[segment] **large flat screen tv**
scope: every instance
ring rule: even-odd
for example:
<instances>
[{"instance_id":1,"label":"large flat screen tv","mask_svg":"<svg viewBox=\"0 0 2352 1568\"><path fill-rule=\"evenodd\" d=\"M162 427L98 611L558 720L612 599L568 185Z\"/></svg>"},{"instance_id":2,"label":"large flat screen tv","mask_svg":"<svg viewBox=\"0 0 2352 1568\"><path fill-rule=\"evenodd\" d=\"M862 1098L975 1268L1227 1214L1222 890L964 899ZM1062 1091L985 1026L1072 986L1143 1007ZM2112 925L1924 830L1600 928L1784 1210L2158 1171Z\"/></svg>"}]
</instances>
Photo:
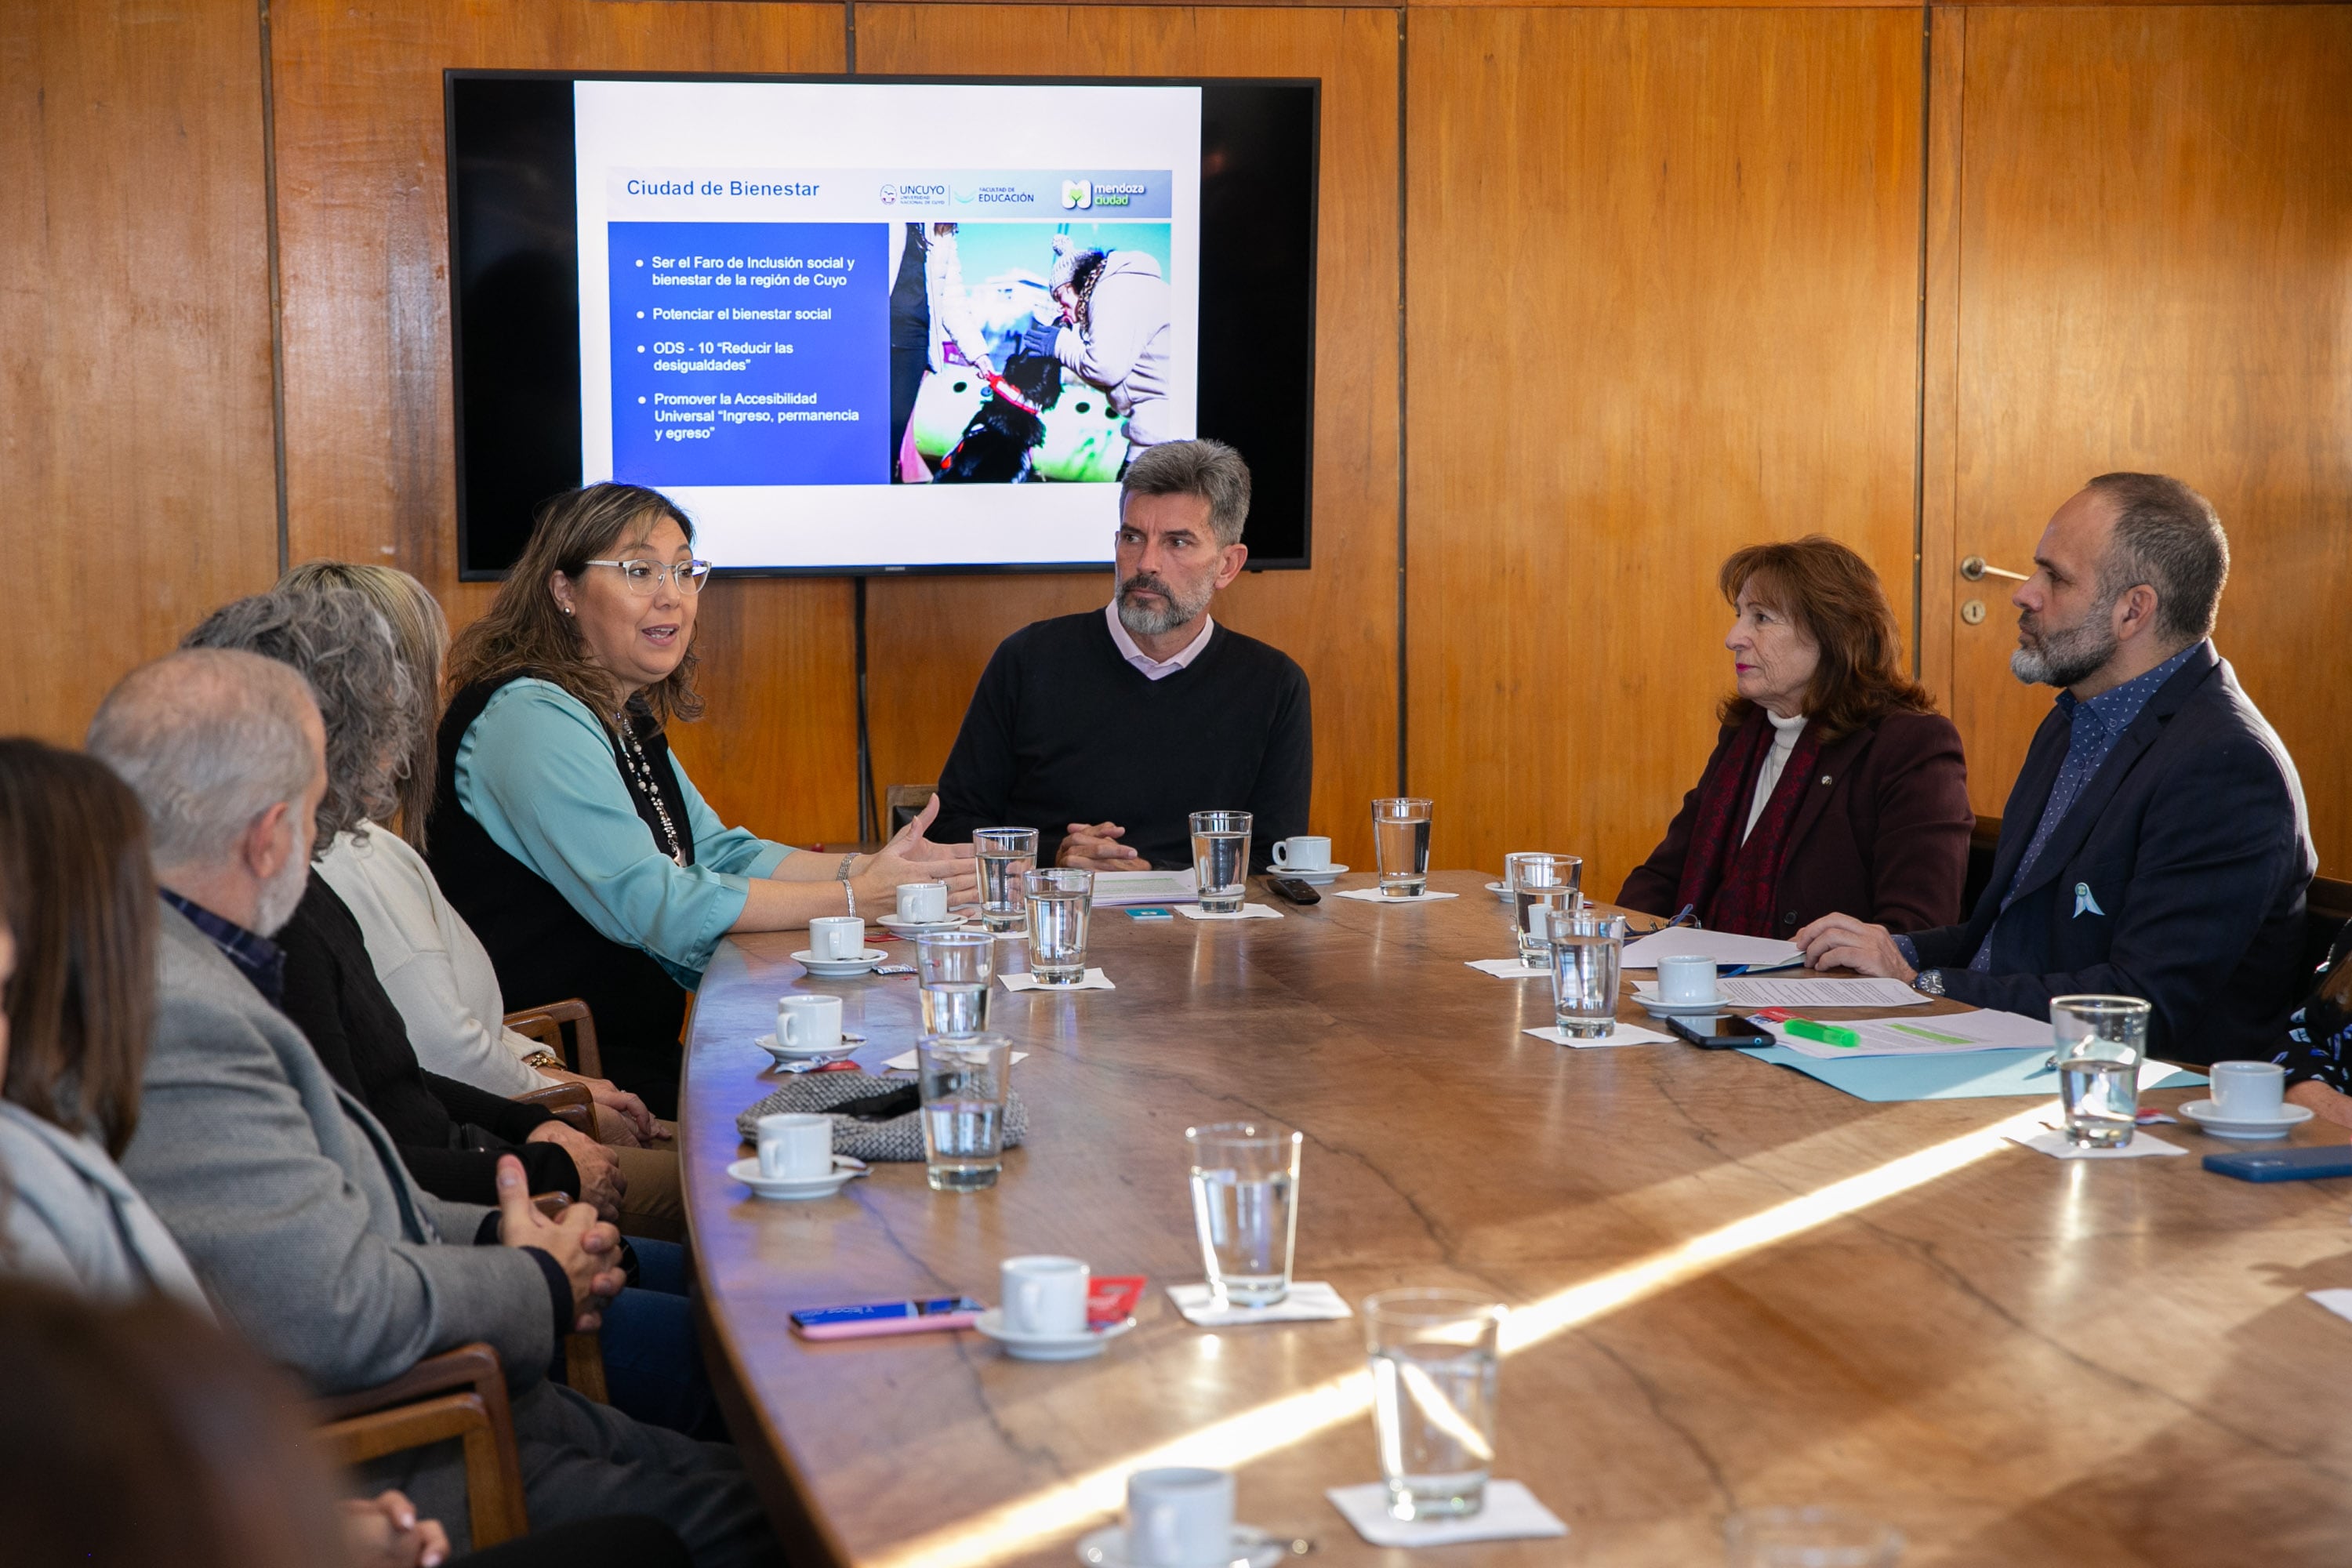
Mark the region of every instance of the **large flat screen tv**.
<instances>
[{"instance_id":1,"label":"large flat screen tv","mask_svg":"<svg viewBox=\"0 0 2352 1568\"><path fill-rule=\"evenodd\" d=\"M1110 559L1120 472L1148 445L1200 435L1231 442L1251 464L1255 495L1245 534L1253 568L1308 564L1319 84L1310 80L1104 81L451 72L446 73L461 569L467 579L499 576L519 553L538 504L562 489L610 478L664 489L698 521L698 552L730 572L827 574L1101 569Z\"/></svg>"}]
</instances>

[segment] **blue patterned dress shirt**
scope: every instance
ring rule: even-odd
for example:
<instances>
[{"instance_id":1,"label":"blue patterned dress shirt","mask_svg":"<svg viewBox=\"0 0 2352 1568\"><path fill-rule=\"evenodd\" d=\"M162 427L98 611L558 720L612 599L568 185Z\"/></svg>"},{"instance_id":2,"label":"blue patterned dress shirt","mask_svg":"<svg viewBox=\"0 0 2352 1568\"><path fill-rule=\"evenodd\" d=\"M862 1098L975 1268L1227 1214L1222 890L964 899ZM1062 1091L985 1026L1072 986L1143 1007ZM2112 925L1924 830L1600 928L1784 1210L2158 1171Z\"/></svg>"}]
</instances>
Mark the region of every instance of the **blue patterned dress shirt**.
<instances>
[{"instance_id":1,"label":"blue patterned dress shirt","mask_svg":"<svg viewBox=\"0 0 2352 1568\"><path fill-rule=\"evenodd\" d=\"M163 900L194 923L274 1006L282 1006L286 954L277 943L170 890L159 889Z\"/></svg>"}]
</instances>

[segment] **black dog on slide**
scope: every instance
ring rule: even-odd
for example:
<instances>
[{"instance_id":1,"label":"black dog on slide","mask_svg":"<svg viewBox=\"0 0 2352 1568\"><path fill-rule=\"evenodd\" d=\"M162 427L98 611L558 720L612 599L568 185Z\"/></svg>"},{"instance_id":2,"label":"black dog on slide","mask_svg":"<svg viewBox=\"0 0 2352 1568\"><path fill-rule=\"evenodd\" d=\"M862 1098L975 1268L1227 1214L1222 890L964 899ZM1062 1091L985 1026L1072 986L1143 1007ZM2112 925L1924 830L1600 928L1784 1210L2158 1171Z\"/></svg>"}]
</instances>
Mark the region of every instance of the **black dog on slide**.
<instances>
[{"instance_id":1,"label":"black dog on slide","mask_svg":"<svg viewBox=\"0 0 2352 1568\"><path fill-rule=\"evenodd\" d=\"M1007 386L992 388L950 452L941 460L937 476L938 483L1013 483L1041 482L1034 468L1033 453L1045 441L1042 414L1054 406L1061 393L1061 364L1051 355L1016 354L1007 361L1001 376Z\"/></svg>"}]
</instances>

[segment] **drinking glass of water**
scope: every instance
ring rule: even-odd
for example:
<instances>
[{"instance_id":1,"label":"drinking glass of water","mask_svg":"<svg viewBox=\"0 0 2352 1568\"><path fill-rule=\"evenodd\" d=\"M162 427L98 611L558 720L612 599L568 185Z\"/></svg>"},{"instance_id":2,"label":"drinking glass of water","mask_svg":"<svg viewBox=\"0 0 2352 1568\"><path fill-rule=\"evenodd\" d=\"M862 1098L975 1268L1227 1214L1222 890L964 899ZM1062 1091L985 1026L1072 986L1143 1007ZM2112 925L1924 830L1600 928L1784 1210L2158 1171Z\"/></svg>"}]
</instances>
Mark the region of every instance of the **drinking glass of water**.
<instances>
[{"instance_id":1,"label":"drinking glass of water","mask_svg":"<svg viewBox=\"0 0 2352 1568\"><path fill-rule=\"evenodd\" d=\"M1249 812L1219 810L1191 813L1189 818L1200 909L1205 913L1233 913L1242 910L1245 897L1253 817Z\"/></svg>"},{"instance_id":2,"label":"drinking glass of water","mask_svg":"<svg viewBox=\"0 0 2352 1568\"><path fill-rule=\"evenodd\" d=\"M1009 1085L1010 1041L1003 1035L984 1034L950 1038L922 1038L918 1045L919 1089L929 1186L937 1191L969 1192L995 1185L1002 1165L1003 1122Z\"/></svg>"},{"instance_id":3,"label":"drinking glass of water","mask_svg":"<svg viewBox=\"0 0 2352 1568\"><path fill-rule=\"evenodd\" d=\"M1494 1458L1499 1328L1506 1308L1477 1293L1450 1289L1400 1289L1375 1293L1362 1303L1373 1387L1376 1437L1392 1518L1408 1521L1475 1515L1481 1510Z\"/></svg>"},{"instance_id":4,"label":"drinking glass of water","mask_svg":"<svg viewBox=\"0 0 2352 1568\"><path fill-rule=\"evenodd\" d=\"M1905 1543L1902 1535L1891 1527L1870 1519L1831 1508L1758 1508L1734 1513L1726 1523L1727 1562L1730 1568L1896 1568Z\"/></svg>"},{"instance_id":5,"label":"drinking glass of water","mask_svg":"<svg viewBox=\"0 0 2352 1568\"><path fill-rule=\"evenodd\" d=\"M1192 1198L1206 1280L1214 1303L1262 1308L1284 1301L1289 1289L1296 1227L1296 1193L1303 1136L1298 1131L1270 1121L1235 1121L1187 1128L1185 1135L1190 1160Z\"/></svg>"},{"instance_id":6,"label":"drinking glass of water","mask_svg":"<svg viewBox=\"0 0 2352 1568\"><path fill-rule=\"evenodd\" d=\"M1548 966L1550 950L1545 922L1549 912L1573 910L1579 906L1581 862L1580 857L1521 851L1507 856L1505 876L1513 895L1520 956L1524 963Z\"/></svg>"},{"instance_id":7,"label":"drinking glass of water","mask_svg":"<svg viewBox=\"0 0 2352 1568\"><path fill-rule=\"evenodd\" d=\"M1028 871L1024 878L1030 946L1030 968L1041 985L1075 985L1085 980L1087 945L1093 874L1084 869L1053 868Z\"/></svg>"},{"instance_id":8,"label":"drinking glass of water","mask_svg":"<svg viewBox=\"0 0 2352 1568\"><path fill-rule=\"evenodd\" d=\"M992 971L994 939L986 931L958 931L919 934L916 942L923 1034L942 1037L973 1036L985 1032Z\"/></svg>"},{"instance_id":9,"label":"drinking glass of water","mask_svg":"<svg viewBox=\"0 0 2352 1568\"><path fill-rule=\"evenodd\" d=\"M1035 867L1040 838L1035 829L1001 827L975 830L973 839L980 879L981 911L983 923L992 931L1017 930L1025 918L1023 878Z\"/></svg>"},{"instance_id":10,"label":"drinking glass of water","mask_svg":"<svg viewBox=\"0 0 2352 1568\"><path fill-rule=\"evenodd\" d=\"M1424 893L1428 871L1432 801L1425 798L1383 798L1372 802L1379 892L1385 897L1420 897Z\"/></svg>"},{"instance_id":11,"label":"drinking glass of water","mask_svg":"<svg viewBox=\"0 0 2352 1568\"><path fill-rule=\"evenodd\" d=\"M2129 1143L2137 1124L2138 1068L2145 1057L2150 1003L2139 998L2117 995L2077 994L2053 997L2050 1008L2066 1135L2072 1144L2085 1147L2119 1147Z\"/></svg>"},{"instance_id":12,"label":"drinking glass of water","mask_svg":"<svg viewBox=\"0 0 2352 1568\"><path fill-rule=\"evenodd\" d=\"M1544 911L1555 1005L1555 1025L1563 1035L1574 1038L1600 1038L1613 1034L1616 1020L1624 917L1594 906Z\"/></svg>"}]
</instances>

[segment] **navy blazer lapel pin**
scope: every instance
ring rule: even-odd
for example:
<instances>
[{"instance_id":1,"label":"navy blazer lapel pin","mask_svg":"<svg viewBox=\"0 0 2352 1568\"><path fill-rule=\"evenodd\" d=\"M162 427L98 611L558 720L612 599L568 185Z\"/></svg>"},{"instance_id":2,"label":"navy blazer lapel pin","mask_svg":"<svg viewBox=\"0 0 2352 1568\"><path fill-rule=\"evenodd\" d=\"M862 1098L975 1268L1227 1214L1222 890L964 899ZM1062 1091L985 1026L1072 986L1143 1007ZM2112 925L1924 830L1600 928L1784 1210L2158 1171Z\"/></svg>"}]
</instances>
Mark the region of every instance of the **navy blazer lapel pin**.
<instances>
[{"instance_id":1,"label":"navy blazer lapel pin","mask_svg":"<svg viewBox=\"0 0 2352 1568\"><path fill-rule=\"evenodd\" d=\"M2077 882L2074 890L2075 902L2074 912L2074 918L2081 918L2085 912L2105 918L2105 912L2097 903L2087 882Z\"/></svg>"}]
</instances>

